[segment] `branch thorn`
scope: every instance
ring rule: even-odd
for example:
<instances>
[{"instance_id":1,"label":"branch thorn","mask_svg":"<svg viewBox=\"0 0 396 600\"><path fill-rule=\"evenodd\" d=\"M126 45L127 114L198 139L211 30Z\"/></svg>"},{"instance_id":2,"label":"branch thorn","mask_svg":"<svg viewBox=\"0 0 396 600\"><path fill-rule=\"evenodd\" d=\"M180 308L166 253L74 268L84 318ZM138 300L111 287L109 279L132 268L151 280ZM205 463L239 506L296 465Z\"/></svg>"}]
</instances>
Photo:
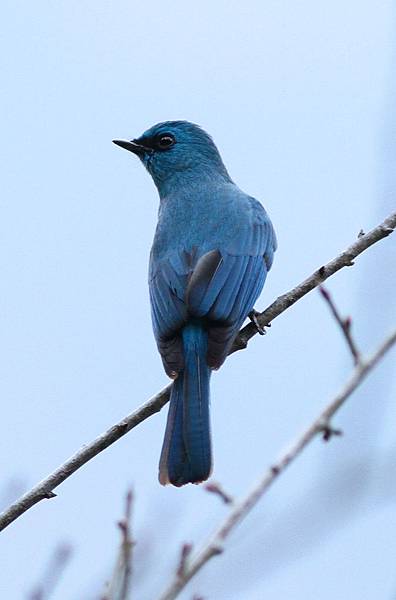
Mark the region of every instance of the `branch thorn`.
<instances>
[{"instance_id":1,"label":"branch thorn","mask_svg":"<svg viewBox=\"0 0 396 600\"><path fill-rule=\"evenodd\" d=\"M333 436L342 436L344 432L340 429L334 428L328 421L324 421L318 428L318 432L322 434L322 439L326 442L330 440Z\"/></svg>"},{"instance_id":2,"label":"branch thorn","mask_svg":"<svg viewBox=\"0 0 396 600\"><path fill-rule=\"evenodd\" d=\"M43 497L46 499L51 499L57 497L57 494L51 491L50 491L43 493Z\"/></svg>"}]
</instances>

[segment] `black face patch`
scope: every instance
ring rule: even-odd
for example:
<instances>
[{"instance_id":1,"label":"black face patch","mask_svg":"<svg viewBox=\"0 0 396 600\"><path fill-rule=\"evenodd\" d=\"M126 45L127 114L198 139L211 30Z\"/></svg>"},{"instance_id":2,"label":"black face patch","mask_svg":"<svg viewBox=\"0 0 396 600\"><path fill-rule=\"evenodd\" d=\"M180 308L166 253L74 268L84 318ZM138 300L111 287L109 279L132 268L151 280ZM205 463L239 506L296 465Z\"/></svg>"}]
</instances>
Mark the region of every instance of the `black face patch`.
<instances>
[{"instance_id":1,"label":"black face patch","mask_svg":"<svg viewBox=\"0 0 396 600\"><path fill-rule=\"evenodd\" d=\"M133 140L136 144L138 144L152 151L165 151L170 149L176 142L175 137L170 133L165 132L151 137L144 137Z\"/></svg>"}]
</instances>

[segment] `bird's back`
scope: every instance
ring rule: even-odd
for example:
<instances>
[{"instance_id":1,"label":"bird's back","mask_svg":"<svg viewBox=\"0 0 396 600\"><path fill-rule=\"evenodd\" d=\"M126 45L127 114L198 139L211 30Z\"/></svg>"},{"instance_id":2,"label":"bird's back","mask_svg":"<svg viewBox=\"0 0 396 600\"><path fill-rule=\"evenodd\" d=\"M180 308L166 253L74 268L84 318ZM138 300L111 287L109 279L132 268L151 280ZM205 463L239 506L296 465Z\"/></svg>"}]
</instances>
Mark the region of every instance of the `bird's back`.
<instances>
[{"instance_id":1,"label":"bird's back","mask_svg":"<svg viewBox=\"0 0 396 600\"><path fill-rule=\"evenodd\" d=\"M231 183L181 190L164 198L161 202L158 221L151 253L151 270L156 268L159 263L173 253L183 251L191 251L194 246L203 253L213 249L220 249L235 254L257 253L261 249L254 247L247 247L246 243L249 230L257 226L268 225L273 229L265 209L258 201L244 193L235 184ZM273 245L276 238L272 229L272 239Z\"/></svg>"},{"instance_id":2,"label":"bird's back","mask_svg":"<svg viewBox=\"0 0 396 600\"><path fill-rule=\"evenodd\" d=\"M191 319L203 319L209 332L208 361L213 368L218 368L224 360L234 336L254 304L261 291L267 272L271 265L276 244L275 235L270 221L262 205L244 193L230 181L221 185L203 186L184 189L161 200L159 219L151 254L149 279L154 331L167 371L177 372L182 366L175 357L181 349L177 342L180 329Z\"/></svg>"}]
</instances>

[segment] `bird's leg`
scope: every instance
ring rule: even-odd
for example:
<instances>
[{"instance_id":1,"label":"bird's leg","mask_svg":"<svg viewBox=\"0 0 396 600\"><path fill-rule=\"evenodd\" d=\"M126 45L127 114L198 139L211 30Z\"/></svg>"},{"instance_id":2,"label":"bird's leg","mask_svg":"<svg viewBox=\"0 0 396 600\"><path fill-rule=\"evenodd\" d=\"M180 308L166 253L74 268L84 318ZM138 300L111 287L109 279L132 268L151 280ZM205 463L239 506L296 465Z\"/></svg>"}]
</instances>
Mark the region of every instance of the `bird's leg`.
<instances>
[{"instance_id":1,"label":"bird's leg","mask_svg":"<svg viewBox=\"0 0 396 600\"><path fill-rule=\"evenodd\" d=\"M256 328L258 333L261 335L265 335L266 331L265 330L259 323L257 317L260 313L254 309L247 315Z\"/></svg>"}]
</instances>

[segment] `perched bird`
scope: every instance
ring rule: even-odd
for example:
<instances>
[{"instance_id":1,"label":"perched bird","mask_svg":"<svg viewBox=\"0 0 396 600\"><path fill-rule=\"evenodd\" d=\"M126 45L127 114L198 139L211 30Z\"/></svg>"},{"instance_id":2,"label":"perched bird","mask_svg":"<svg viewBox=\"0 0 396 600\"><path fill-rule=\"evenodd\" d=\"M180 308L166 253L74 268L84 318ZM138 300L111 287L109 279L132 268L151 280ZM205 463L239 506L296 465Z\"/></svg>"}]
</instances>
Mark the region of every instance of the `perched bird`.
<instances>
[{"instance_id":1,"label":"perched bird","mask_svg":"<svg viewBox=\"0 0 396 600\"><path fill-rule=\"evenodd\" d=\"M173 379L167 423L159 467L160 484L170 483L176 486L205 481L211 473L212 461L209 415L209 386L211 371L219 368L225 360L239 328L250 313L262 289L276 249L276 238L270 219L260 203L240 190L231 180L212 138L198 126L186 121L167 121L151 127L140 137L131 141L113 140L115 144L137 154L152 177L160 195L158 222L150 257L149 284L153 330L166 373Z\"/></svg>"}]
</instances>

